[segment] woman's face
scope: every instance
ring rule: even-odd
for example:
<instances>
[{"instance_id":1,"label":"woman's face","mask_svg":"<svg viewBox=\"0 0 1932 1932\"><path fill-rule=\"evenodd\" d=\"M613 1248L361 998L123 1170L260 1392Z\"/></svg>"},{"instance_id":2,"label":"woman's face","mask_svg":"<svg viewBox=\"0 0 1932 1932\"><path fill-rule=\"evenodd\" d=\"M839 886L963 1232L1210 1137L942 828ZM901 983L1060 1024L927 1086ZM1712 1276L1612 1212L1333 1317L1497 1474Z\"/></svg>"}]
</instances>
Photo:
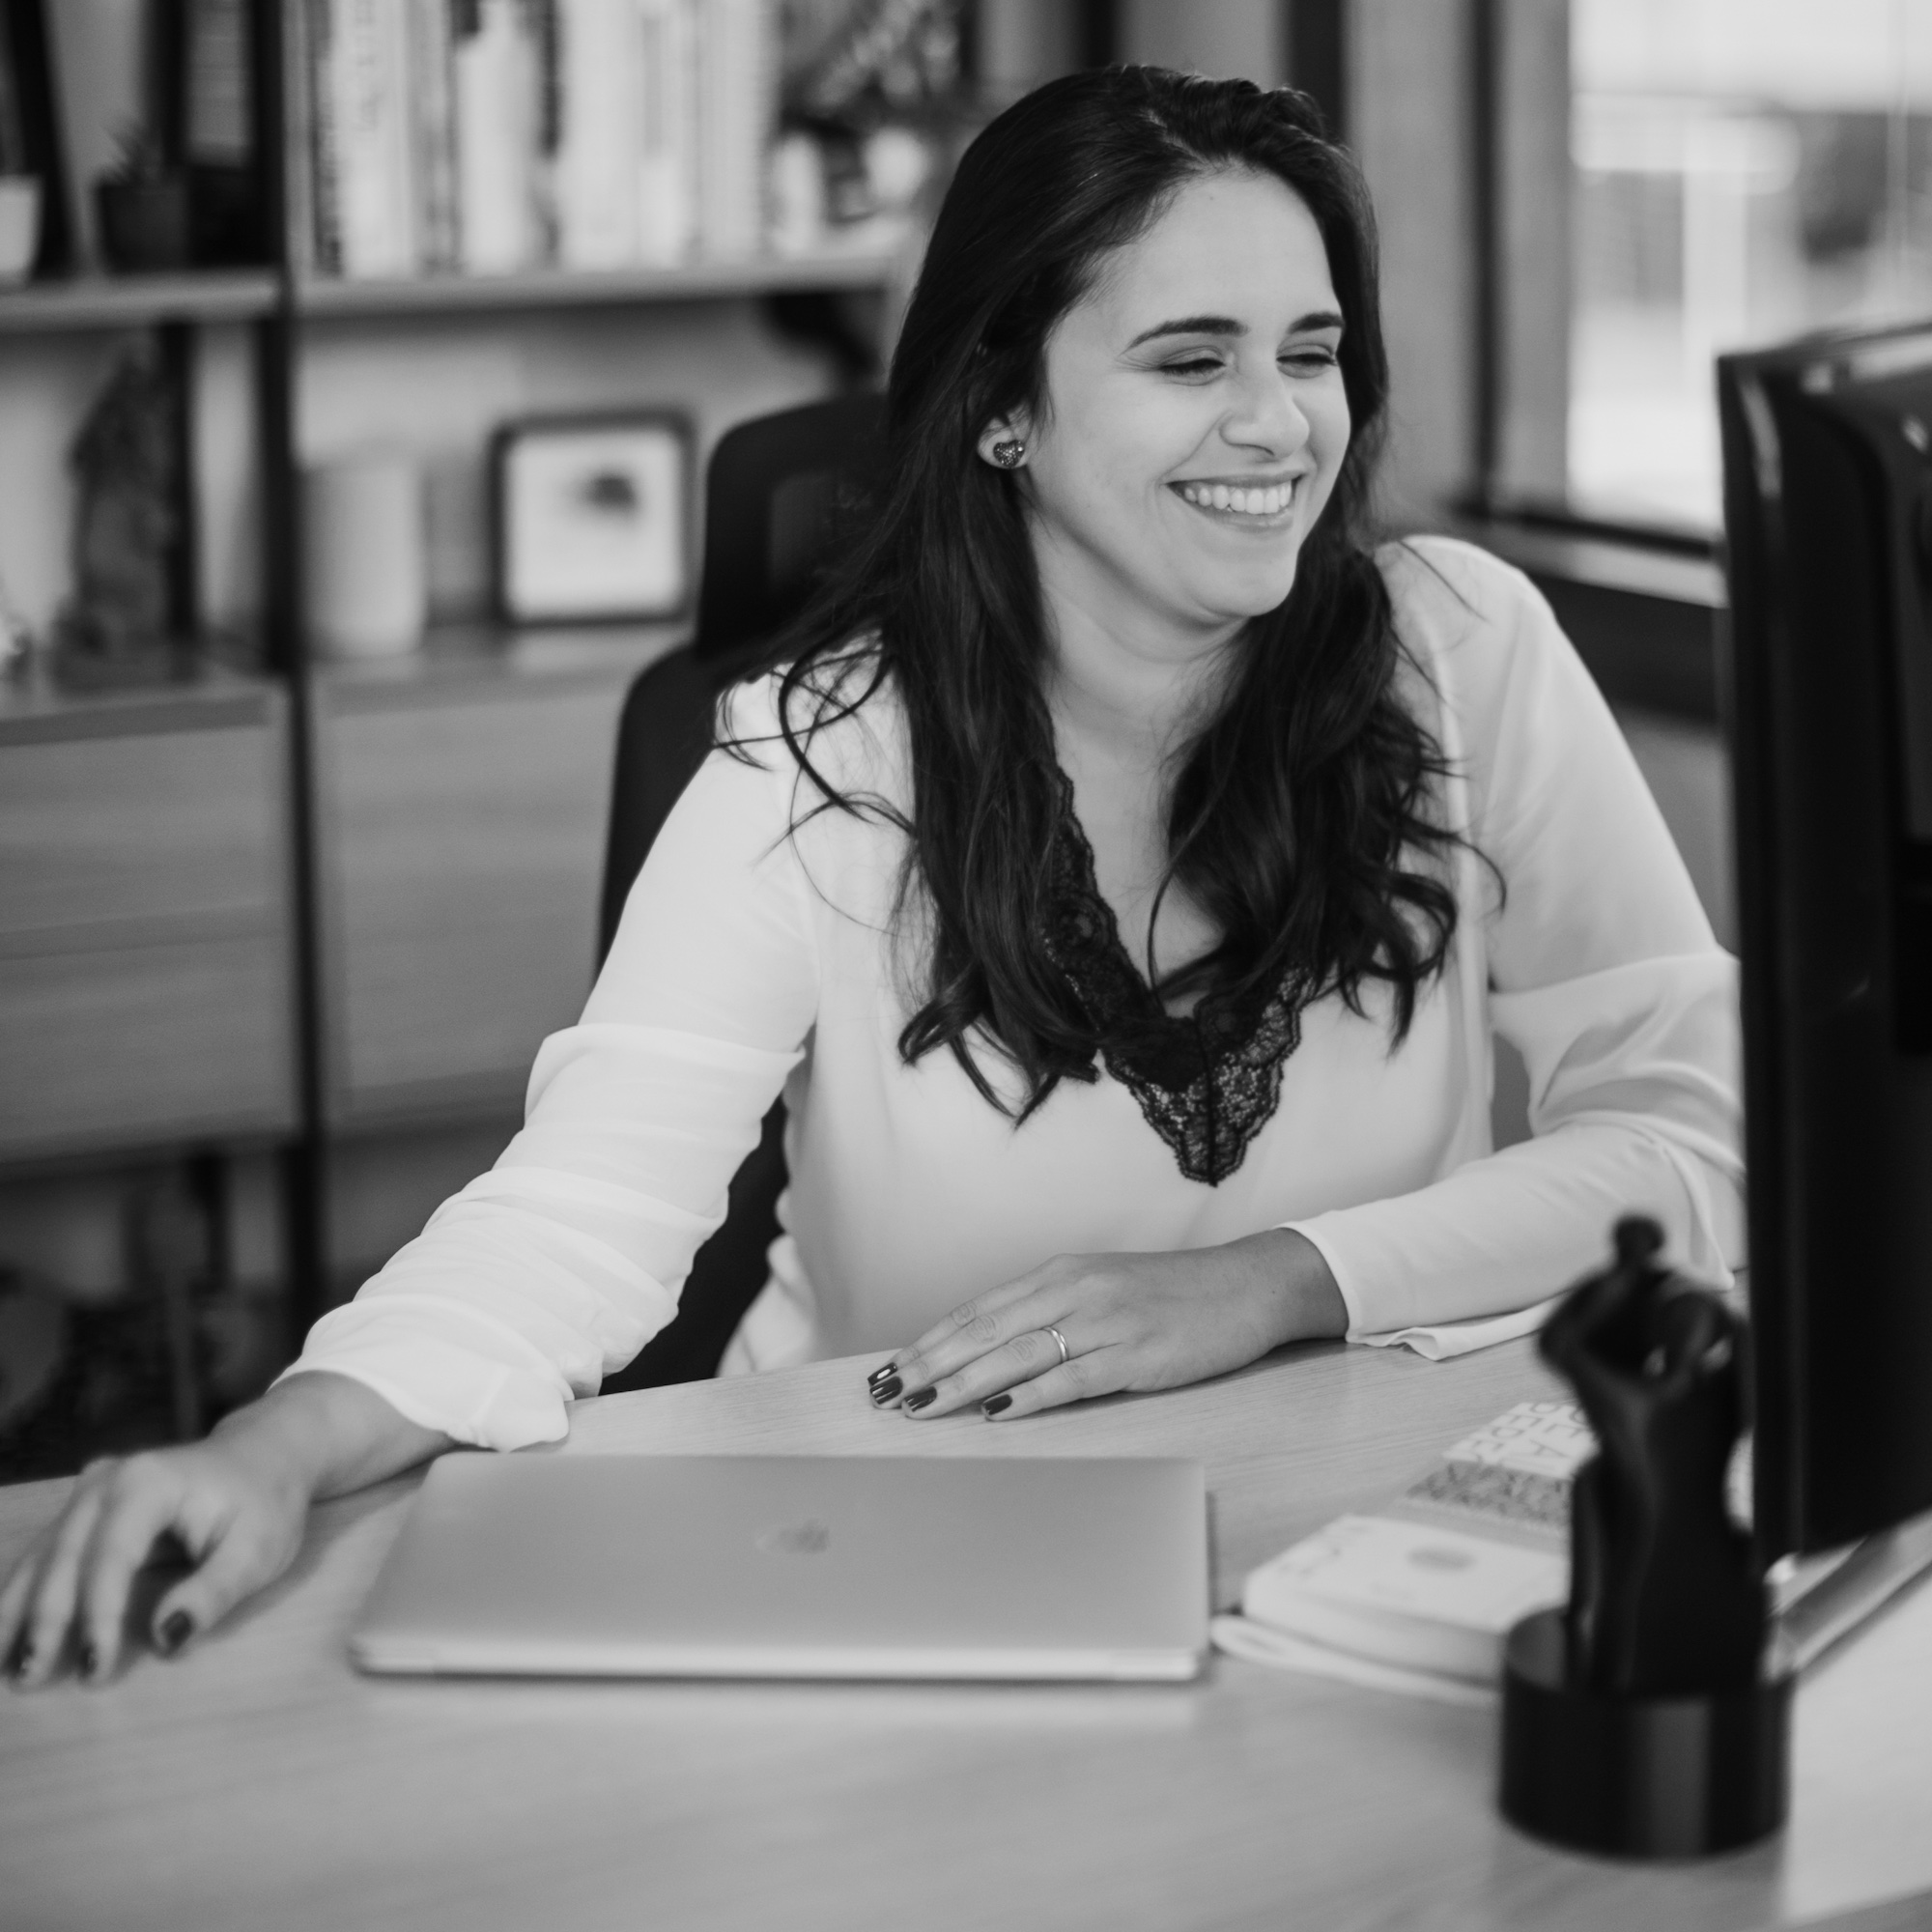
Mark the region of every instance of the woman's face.
<instances>
[{"instance_id":1,"label":"woman's face","mask_svg":"<svg viewBox=\"0 0 1932 1932\"><path fill-rule=\"evenodd\" d=\"M1074 609L1118 640L1163 652L1227 638L1246 619L1281 605L1293 586L1300 549L1330 495L1349 441L1351 421L1336 354L1343 324L1321 234L1304 202L1273 176L1228 171L1186 185L1149 231L1107 262L1094 289L1063 317L1046 343L1043 420L1011 424L981 439L982 454L1004 434L1024 437L1034 540L1049 606L1064 624Z\"/></svg>"}]
</instances>

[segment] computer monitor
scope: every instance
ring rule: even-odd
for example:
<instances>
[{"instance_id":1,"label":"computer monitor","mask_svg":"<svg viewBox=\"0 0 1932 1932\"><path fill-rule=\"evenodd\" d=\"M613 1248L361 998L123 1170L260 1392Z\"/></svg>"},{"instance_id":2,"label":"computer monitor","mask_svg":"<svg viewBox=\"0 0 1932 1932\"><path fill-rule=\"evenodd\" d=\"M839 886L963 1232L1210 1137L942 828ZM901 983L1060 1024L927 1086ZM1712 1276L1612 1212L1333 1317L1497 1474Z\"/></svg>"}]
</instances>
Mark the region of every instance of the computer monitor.
<instances>
[{"instance_id":1,"label":"computer monitor","mask_svg":"<svg viewBox=\"0 0 1932 1932\"><path fill-rule=\"evenodd\" d=\"M1733 774L1743 980L1749 1259L1756 1410L1754 1520L1764 1558L1828 1549L1932 1509L1932 324L1725 356L1719 365L1731 612L1721 678Z\"/></svg>"}]
</instances>

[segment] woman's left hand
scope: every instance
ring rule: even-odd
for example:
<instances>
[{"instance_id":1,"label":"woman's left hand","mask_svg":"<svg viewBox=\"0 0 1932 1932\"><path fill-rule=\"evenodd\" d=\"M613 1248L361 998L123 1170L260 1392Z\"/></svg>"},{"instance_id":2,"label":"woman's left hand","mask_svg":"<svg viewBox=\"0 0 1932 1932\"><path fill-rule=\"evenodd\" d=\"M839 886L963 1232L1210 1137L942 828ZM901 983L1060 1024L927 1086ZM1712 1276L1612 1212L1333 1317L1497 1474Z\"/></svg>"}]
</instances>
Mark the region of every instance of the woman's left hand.
<instances>
[{"instance_id":1,"label":"woman's left hand","mask_svg":"<svg viewBox=\"0 0 1932 1932\"><path fill-rule=\"evenodd\" d=\"M1344 1333L1347 1309L1320 1249L1293 1230L1272 1230L1224 1245L1179 1252L1063 1256L960 1307L883 1366L871 1378L872 1401L923 1420L980 1405L989 1419L1008 1420L1070 1402L1114 1392L1172 1387L1232 1371L1291 1341ZM1065 1361L1051 1331L1065 1339Z\"/></svg>"}]
</instances>

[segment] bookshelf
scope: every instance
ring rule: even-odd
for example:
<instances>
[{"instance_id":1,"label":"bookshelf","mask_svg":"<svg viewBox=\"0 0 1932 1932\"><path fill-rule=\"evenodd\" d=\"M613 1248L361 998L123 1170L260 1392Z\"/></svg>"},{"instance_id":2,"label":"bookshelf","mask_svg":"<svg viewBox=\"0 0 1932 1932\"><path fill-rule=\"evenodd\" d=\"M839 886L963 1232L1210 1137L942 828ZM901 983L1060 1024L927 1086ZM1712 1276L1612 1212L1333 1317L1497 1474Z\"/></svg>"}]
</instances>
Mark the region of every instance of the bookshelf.
<instances>
[{"instance_id":1,"label":"bookshelf","mask_svg":"<svg viewBox=\"0 0 1932 1932\"><path fill-rule=\"evenodd\" d=\"M245 323L269 316L281 298L281 278L267 268L118 275L95 274L43 282L0 291L0 334L44 333L69 329L125 328L168 324Z\"/></svg>"},{"instance_id":2,"label":"bookshelf","mask_svg":"<svg viewBox=\"0 0 1932 1932\"><path fill-rule=\"evenodd\" d=\"M393 279L361 279L309 274L297 276L292 285L295 312L306 318L355 318L643 304L753 297L795 291L884 291L897 278L903 255L899 246L830 247L807 253L599 271L538 269L499 275L443 273Z\"/></svg>"},{"instance_id":3,"label":"bookshelf","mask_svg":"<svg viewBox=\"0 0 1932 1932\"><path fill-rule=\"evenodd\" d=\"M260 586L248 671L216 670L140 694L0 687L0 792L20 823L77 828L35 862L25 839L0 834L0 1036L35 1044L0 1051L0 1174L251 1146L278 1151L292 1336L330 1296L330 1171L345 1135L495 1115L517 1102L536 1036L567 1020L589 980L611 742L617 709L636 670L680 640L678 630L510 633L489 623L442 628L410 660L363 667L314 662L301 619L299 478L317 369L346 340L377 362L501 325L535 330L519 352L540 358L571 328L607 343L630 314L680 316L684 336L725 335L775 298L889 298L908 272L905 247L872 231L861 243L664 267L356 279L316 272L305 239L306 134L290 111L293 33L303 0L256 0L254 64L267 258L257 266L52 280L0 292L0 355L71 333L156 330L176 355L208 329L245 339L254 483L249 545ZM62 867L88 874L94 897L15 932L5 911L28 889L46 898ZM196 841L227 854L234 876L210 898L197 883ZM712 404L713 425L784 402L753 386ZM407 983L425 956L452 976L440 1002ZM133 1088L87 1070L125 1039ZM187 911L170 927L142 879L149 867ZM492 832L520 834L508 892ZM496 969L486 959L506 917L523 919ZM70 1094L67 1114L37 1114L35 1093ZM76 989L57 1026L43 1023L62 983ZM554 953L538 947L545 925L569 935ZM194 1052L143 1059L170 1037ZM427 827L426 861L411 860L408 844ZM426 940L410 922L440 918ZM208 1077L181 1086L190 1062Z\"/></svg>"}]
</instances>

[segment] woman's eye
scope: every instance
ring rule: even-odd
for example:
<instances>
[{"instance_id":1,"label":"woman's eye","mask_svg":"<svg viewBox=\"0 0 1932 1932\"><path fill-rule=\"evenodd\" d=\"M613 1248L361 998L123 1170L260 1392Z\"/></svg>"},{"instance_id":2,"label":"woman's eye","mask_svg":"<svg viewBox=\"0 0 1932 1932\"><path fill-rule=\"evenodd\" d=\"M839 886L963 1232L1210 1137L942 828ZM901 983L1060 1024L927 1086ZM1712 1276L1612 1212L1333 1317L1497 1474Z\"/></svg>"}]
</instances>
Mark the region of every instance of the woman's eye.
<instances>
[{"instance_id":1,"label":"woman's eye","mask_svg":"<svg viewBox=\"0 0 1932 1932\"><path fill-rule=\"evenodd\" d=\"M1338 365L1338 353L1335 348L1317 346L1285 352L1280 358L1283 365L1298 375L1317 375Z\"/></svg>"},{"instance_id":2,"label":"woman's eye","mask_svg":"<svg viewBox=\"0 0 1932 1932\"><path fill-rule=\"evenodd\" d=\"M1222 365L1219 357L1204 355L1179 359L1162 365L1165 373L1186 376L1197 376L1212 374L1218 371Z\"/></svg>"}]
</instances>

